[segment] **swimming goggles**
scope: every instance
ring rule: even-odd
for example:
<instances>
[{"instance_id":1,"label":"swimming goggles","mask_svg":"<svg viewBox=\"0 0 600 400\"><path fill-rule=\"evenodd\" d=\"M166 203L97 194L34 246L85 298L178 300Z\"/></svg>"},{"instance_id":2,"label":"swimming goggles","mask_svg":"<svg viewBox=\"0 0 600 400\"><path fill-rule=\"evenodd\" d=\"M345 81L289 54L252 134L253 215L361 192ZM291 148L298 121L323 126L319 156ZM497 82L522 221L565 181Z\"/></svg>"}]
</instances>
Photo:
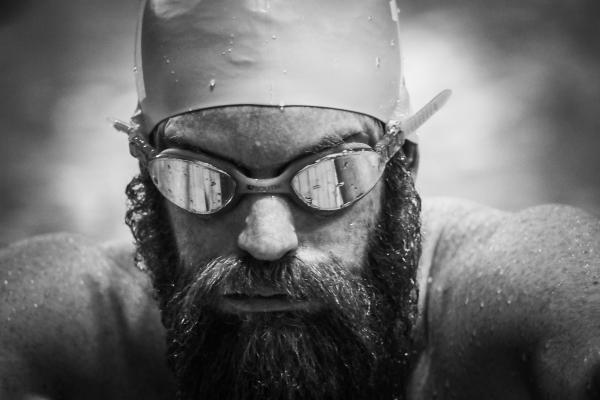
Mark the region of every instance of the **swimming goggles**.
<instances>
[{"instance_id":1,"label":"swimming goggles","mask_svg":"<svg viewBox=\"0 0 600 400\"><path fill-rule=\"evenodd\" d=\"M280 194L288 196L301 205L315 211L331 212L341 210L355 203L372 190L381 178L388 162L401 149L407 134L413 132L438 110L447 100L451 91L443 91L418 112L402 121L390 121L386 126L386 133L373 148L361 143L348 143L324 153L308 156L291 163L275 178L259 179L248 177L232 164L197 152L173 148L159 152L148 143L137 127L117 120L112 121L115 128L128 134L131 152L147 169L154 185L164 197L177 206L189 212L204 215L211 215L229 209L243 196L249 194Z\"/></svg>"}]
</instances>

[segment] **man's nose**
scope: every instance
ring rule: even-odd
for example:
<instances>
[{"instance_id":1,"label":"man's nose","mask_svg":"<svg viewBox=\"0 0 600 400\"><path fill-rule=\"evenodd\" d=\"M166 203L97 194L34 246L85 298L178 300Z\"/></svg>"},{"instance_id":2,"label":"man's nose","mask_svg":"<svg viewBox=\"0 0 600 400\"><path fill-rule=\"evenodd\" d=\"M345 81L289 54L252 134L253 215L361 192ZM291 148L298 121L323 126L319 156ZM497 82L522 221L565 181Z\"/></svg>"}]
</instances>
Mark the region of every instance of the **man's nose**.
<instances>
[{"instance_id":1,"label":"man's nose","mask_svg":"<svg viewBox=\"0 0 600 400\"><path fill-rule=\"evenodd\" d=\"M287 202L282 198L278 196L253 196L252 202L249 213L245 220L245 226L238 238L238 246L250 254L257 259L271 261L279 259L289 252L295 250L298 246L298 239L296 233L290 208Z\"/></svg>"}]
</instances>

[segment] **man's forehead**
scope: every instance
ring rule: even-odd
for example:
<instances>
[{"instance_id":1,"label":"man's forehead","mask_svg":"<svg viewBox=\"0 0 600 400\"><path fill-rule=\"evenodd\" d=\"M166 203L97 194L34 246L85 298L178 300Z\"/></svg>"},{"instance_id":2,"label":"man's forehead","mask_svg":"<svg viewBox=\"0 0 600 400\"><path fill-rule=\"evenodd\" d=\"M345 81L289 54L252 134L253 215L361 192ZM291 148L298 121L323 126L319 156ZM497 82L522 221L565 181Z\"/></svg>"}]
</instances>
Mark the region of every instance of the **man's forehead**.
<instances>
[{"instance_id":1,"label":"man's forehead","mask_svg":"<svg viewBox=\"0 0 600 400\"><path fill-rule=\"evenodd\" d=\"M308 152L317 151L345 141L358 141L373 144L381 134L381 126L375 119L360 114L338 110L310 107L288 107L281 109L277 107L243 106L233 106L198 111L170 118L165 126L163 139L167 145L175 145L198 149L243 165L253 165L268 166L286 162Z\"/></svg>"}]
</instances>

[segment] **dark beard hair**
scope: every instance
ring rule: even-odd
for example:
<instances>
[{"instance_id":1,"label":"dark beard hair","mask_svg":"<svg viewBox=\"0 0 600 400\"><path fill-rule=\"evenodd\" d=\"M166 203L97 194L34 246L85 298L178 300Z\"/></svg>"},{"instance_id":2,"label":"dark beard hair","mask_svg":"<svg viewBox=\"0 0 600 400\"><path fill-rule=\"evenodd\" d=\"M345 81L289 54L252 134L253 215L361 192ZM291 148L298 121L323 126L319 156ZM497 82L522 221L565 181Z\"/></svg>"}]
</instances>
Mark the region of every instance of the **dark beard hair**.
<instances>
[{"instance_id":1,"label":"dark beard hair","mask_svg":"<svg viewBox=\"0 0 600 400\"><path fill-rule=\"evenodd\" d=\"M210 260L195 268L187 268L195 273L189 276L182 272L163 199L144 170L126 187L129 204L126 220L136 240L138 265L146 269L151 275L167 333L169 364L178 382L178 398L275 398L279 399L330 398L403 398L412 351L411 332L417 312L416 270L421 251L420 224L420 200L402 154L398 154L388 165L384 177L383 209L376 226L370 234L367 261L360 276L353 276L335 258L309 266L292 256L274 263L260 262L249 257ZM224 286L249 289L253 283L268 283L284 290L293 298L317 298L322 306L315 310L236 315L223 313L214 307L215 290Z\"/></svg>"}]
</instances>

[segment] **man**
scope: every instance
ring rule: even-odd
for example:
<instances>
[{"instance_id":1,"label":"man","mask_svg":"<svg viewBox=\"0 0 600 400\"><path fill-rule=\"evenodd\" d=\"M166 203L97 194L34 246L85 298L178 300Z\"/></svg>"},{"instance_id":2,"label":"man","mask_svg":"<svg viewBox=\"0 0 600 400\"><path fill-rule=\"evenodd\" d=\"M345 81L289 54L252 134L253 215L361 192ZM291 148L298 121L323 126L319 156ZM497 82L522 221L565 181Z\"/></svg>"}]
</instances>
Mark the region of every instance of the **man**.
<instances>
[{"instance_id":1,"label":"man","mask_svg":"<svg viewBox=\"0 0 600 400\"><path fill-rule=\"evenodd\" d=\"M2 309L0 398L19 399L322 398L597 399L600 384L599 221L580 211L560 206L538 207L511 214L460 201L441 199L421 202L413 183L418 161L414 132L449 96L445 91L416 113L409 112L398 47L398 15L395 2L354 0L303 1L151 0L144 4L137 49L136 72L140 105L130 124L115 122L115 127L128 133L131 153L140 160L140 175L126 188L130 203L126 219L137 241L136 261L129 246L97 245L67 234L31 239L3 250L1 259Z\"/></svg>"}]
</instances>

